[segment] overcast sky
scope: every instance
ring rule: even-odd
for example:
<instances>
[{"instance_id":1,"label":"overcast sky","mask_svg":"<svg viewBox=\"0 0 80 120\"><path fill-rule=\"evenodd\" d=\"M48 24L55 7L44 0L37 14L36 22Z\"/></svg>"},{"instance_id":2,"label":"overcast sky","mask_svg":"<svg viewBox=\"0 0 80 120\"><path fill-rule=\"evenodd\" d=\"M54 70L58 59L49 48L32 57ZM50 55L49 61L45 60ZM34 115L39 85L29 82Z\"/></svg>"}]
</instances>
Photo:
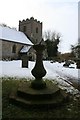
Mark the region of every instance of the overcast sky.
<instances>
[{"instance_id":1,"label":"overcast sky","mask_svg":"<svg viewBox=\"0 0 80 120\"><path fill-rule=\"evenodd\" d=\"M61 33L62 37L61 36L61 41L59 49L59 51L63 52L67 52L70 51L70 46L76 44L78 41L78 1L80 0L0 0L0 23L4 23L8 25L8 26L15 27L18 29L19 20L21 20L32 17L32 16L36 19L41 20L39 21L43 22L43 32L49 30L54 31L54 30Z\"/></svg>"}]
</instances>

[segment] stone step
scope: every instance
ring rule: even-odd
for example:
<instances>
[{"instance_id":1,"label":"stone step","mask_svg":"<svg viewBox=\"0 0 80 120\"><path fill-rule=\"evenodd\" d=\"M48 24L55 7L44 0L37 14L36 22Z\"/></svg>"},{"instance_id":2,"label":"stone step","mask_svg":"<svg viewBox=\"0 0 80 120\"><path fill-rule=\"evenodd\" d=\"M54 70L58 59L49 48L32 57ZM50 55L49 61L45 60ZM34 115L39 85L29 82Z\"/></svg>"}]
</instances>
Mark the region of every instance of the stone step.
<instances>
[{"instance_id":1,"label":"stone step","mask_svg":"<svg viewBox=\"0 0 80 120\"><path fill-rule=\"evenodd\" d=\"M12 94L11 94L9 98L10 98L10 102L16 104L17 105L21 105L23 107L31 107L31 106L35 107L33 106L38 107L44 107L51 106L49 107L53 106L56 107L54 106L59 106L63 104L64 101L65 103L65 101L64 97L60 94L54 98L52 99L48 99L38 100L37 99L35 100L30 99L32 100L28 99L30 100L26 99L25 99L16 95Z\"/></svg>"},{"instance_id":2,"label":"stone step","mask_svg":"<svg viewBox=\"0 0 80 120\"><path fill-rule=\"evenodd\" d=\"M34 89L30 87L30 83L28 82L22 82L22 84L21 82L17 91L17 95L20 97L22 97L26 99L39 100L43 99L41 100L46 99L51 99L57 95L61 94L60 93L60 89L55 85L51 83L48 84L47 82L47 87L45 89L37 90Z\"/></svg>"},{"instance_id":3,"label":"stone step","mask_svg":"<svg viewBox=\"0 0 80 120\"><path fill-rule=\"evenodd\" d=\"M23 107L46 107L51 106L49 107L59 106L63 104L63 101L64 103L67 97L66 92L64 95L64 91L61 91L56 85L51 82L46 82L47 87L45 89L37 90L36 90L32 88L31 87L30 85L32 84L29 82L21 82L19 85L18 89L16 90L18 91L13 92L15 91L12 91L9 97L10 99L10 103L16 103L14 104L19 105Z\"/></svg>"}]
</instances>

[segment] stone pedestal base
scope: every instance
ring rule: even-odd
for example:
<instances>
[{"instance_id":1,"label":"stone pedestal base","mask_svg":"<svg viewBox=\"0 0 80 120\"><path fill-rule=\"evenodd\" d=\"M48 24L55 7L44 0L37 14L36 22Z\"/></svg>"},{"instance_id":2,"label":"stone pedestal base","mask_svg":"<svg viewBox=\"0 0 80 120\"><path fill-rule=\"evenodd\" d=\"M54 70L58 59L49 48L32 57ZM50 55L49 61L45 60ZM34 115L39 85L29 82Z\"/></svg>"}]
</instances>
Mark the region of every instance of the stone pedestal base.
<instances>
[{"instance_id":1,"label":"stone pedestal base","mask_svg":"<svg viewBox=\"0 0 80 120\"><path fill-rule=\"evenodd\" d=\"M39 79L41 80L36 79L35 80L31 82L31 87L34 89L38 90L45 89L46 88L46 84L43 80Z\"/></svg>"},{"instance_id":2,"label":"stone pedestal base","mask_svg":"<svg viewBox=\"0 0 80 120\"><path fill-rule=\"evenodd\" d=\"M63 105L63 102L65 99L66 98L62 93L58 87L51 82L49 81L46 82L46 88L44 89L38 90L34 90L36 89L31 88L31 84L29 80L28 82L21 82L19 86L17 91L15 92L17 93L12 92L10 95L10 100L11 102L19 104L21 106L27 107L28 106L40 107L44 107L45 105L45 107L49 106L53 107L52 106L54 107L55 106L61 105L61 102Z\"/></svg>"}]
</instances>

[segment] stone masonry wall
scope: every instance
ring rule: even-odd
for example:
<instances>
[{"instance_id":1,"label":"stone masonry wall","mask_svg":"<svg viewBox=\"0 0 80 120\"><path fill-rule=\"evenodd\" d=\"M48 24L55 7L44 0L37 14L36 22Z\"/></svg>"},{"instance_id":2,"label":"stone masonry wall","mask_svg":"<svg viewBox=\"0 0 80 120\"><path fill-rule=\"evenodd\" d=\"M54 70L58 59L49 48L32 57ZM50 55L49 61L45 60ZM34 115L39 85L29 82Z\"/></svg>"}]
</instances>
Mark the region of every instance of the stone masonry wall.
<instances>
[{"instance_id":1,"label":"stone masonry wall","mask_svg":"<svg viewBox=\"0 0 80 120\"><path fill-rule=\"evenodd\" d=\"M32 17L30 19L22 20L24 21L19 21L19 31L24 32L30 39L34 44L36 44L40 42L42 38L42 22L38 21ZM36 33L36 29L38 29L38 30Z\"/></svg>"},{"instance_id":2,"label":"stone masonry wall","mask_svg":"<svg viewBox=\"0 0 80 120\"><path fill-rule=\"evenodd\" d=\"M23 45L19 43L12 42L6 41L3 40L2 43L2 59L17 59L19 54L18 54ZM12 50L14 45L16 46L16 52L14 54ZM1 40L0 39L0 41L1 41Z\"/></svg>"}]
</instances>

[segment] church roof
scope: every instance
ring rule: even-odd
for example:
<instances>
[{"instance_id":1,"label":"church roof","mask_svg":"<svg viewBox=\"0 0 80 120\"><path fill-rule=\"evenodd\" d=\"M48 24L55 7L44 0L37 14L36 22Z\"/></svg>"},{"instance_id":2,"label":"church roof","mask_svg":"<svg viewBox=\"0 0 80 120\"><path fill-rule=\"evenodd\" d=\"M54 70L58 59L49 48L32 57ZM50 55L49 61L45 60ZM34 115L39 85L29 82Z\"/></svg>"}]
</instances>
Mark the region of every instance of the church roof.
<instances>
[{"instance_id":1,"label":"church roof","mask_svg":"<svg viewBox=\"0 0 80 120\"><path fill-rule=\"evenodd\" d=\"M33 45L33 44L27 37L24 33L13 29L8 27L0 26L0 39L9 41L14 42L20 43L28 45Z\"/></svg>"},{"instance_id":2,"label":"church roof","mask_svg":"<svg viewBox=\"0 0 80 120\"><path fill-rule=\"evenodd\" d=\"M20 53L27 53L31 47L32 46L25 46L21 49Z\"/></svg>"}]
</instances>

